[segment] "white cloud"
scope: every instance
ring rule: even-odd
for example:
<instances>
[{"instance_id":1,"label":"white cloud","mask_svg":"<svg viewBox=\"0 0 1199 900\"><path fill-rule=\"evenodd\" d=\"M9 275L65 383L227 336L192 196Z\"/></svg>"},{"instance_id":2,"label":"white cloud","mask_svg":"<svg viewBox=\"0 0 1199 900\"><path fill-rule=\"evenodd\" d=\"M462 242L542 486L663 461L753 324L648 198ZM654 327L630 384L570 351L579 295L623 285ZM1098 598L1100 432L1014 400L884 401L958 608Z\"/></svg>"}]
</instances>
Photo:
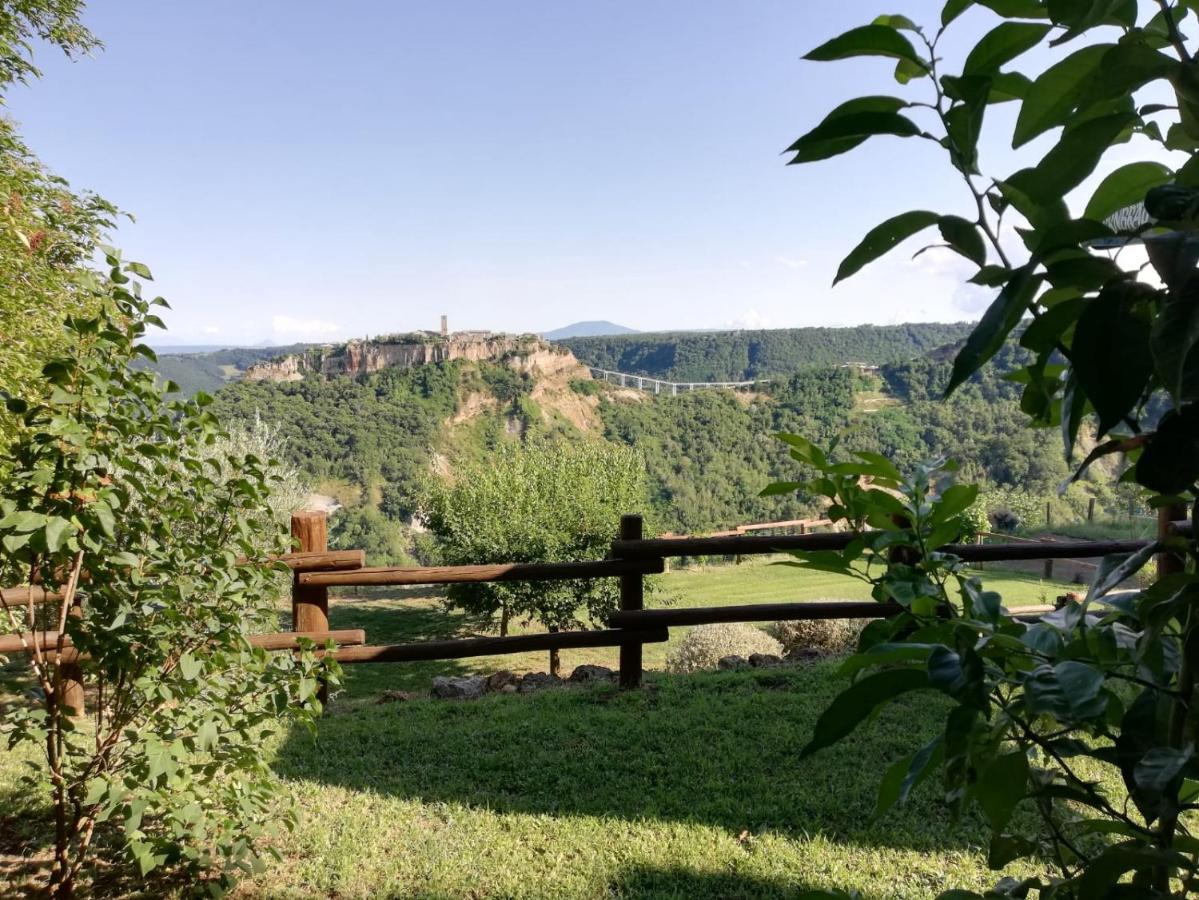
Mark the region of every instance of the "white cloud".
<instances>
[{"instance_id":1,"label":"white cloud","mask_svg":"<svg viewBox=\"0 0 1199 900\"><path fill-rule=\"evenodd\" d=\"M765 315L754 309L749 309L741 316L727 323L727 327L736 330L750 330L765 329L775 327L772 317Z\"/></svg>"},{"instance_id":2,"label":"white cloud","mask_svg":"<svg viewBox=\"0 0 1199 900\"><path fill-rule=\"evenodd\" d=\"M790 269L800 269L806 267L808 263L806 259L800 259L784 256L780 256L775 259L781 265Z\"/></svg>"},{"instance_id":3,"label":"white cloud","mask_svg":"<svg viewBox=\"0 0 1199 900\"><path fill-rule=\"evenodd\" d=\"M296 339L311 339L335 336L341 332L341 327L335 323L320 319L299 319L285 315L273 315L272 320L272 330L275 336Z\"/></svg>"},{"instance_id":4,"label":"white cloud","mask_svg":"<svg viewBox=\"0 0 1199 900\"><path fill-rule=\"evenodd\" d=\"M214 335L219 334L221 330L219 327L210 325L202 328L202 333L206 335Z\"/></svg>"}]
</instances>

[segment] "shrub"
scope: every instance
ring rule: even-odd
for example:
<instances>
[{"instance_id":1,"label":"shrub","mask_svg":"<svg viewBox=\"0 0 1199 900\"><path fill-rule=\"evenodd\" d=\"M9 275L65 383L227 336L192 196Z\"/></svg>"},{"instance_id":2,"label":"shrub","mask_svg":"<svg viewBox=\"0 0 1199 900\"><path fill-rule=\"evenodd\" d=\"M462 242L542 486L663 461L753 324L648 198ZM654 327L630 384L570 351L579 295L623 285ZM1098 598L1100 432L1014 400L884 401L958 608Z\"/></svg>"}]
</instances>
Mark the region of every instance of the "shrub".
<instances>
[{"instance_id":1,"label":"shrub","mask_svg":"<svg viewBox=\"0 0 1199 900\"><path fill-rule=\"evenodd\" d=\"M66 319L68 355L44 366L45 397L33 402L0 393L18 428L8 450L9 470L0 482L0 585L40 584L58 596L37 611L30 587L28 605L0 608L0 634L19 633L39 691L0 708L0 737L10 749L21 745L41 750L24 783L31 797L49 797L56 821L50 894L71 897L77 877L98 854L92 839L102 837L107 862L116 841L143 874L163 864L221 876L214 890L253 866L269 829L294 822L294 812L277 804L281 785L259 748L272 730L294 723L312 725L321 706L316 692L323 676L336 685L336 664L326 667L309 652L270 654L249 644L248 634L278 627L266 555L287 549L287 533L270 505L274 477L267 462L240 448L237 438L221 432L203 393L190 401L169 400L151 372L130 368L132 358L151 354L140 342L156 317L132 275L149 280L148 269L107 252L108 278L96 272L83 279L98 317ZM94 687L87 723L73 720L79 701L64 685L82 681ZM28 637L33 625L48 612L59 628L39 646Z\"/></svg>"},{"instance_id":2,"label":"shrub","mask_svg":"<svg viewBox=\"0 0 1199 900\"><path fill-rule=\"evenodd\" d=\"M781 646L785 654L797 649L810 648L826 652L837 652L854 649L864 624L859 620L829 619L831 620L794 620L774 622L766 630Z\"/></svg>"},{"instance_id":3,"label":"shrub","mask_svg":"<svg viewBox=\"0 0 1199 900\"><path fill-rule=\"evenodd\" d=\"M688 633L667 658L667 671L684 673L716 668L720 659L732 655L746 657L755 653L782 655L782 647L778 641L758 628L742 623L723 623L698 626Z\"/></svg>"}]
</instances>

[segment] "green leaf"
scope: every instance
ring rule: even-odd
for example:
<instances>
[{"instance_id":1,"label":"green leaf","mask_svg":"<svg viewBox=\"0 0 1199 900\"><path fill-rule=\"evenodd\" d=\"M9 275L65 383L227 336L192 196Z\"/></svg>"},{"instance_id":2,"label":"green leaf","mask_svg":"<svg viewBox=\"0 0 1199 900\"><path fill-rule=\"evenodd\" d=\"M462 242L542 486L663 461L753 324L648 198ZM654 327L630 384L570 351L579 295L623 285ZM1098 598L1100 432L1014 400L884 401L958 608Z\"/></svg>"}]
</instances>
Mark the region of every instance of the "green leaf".
<instances>
[{"instance_id":1,"label":"green leaf","mask_svg":"<svg viewBox=\"0 0 1199 900\"><path fill-rule=\"evenodd\" d=\"M939 221L941 217L930 211L917 210L907 212L891 218L872 229L854 249L842 260L833 285L853 275L867 264L880 257L901 242Z\"/></svg>"},{"instance_id":2,"label":"green leaf","mask_svg":"<svg viewBox=\"0 0 1199 900\"><path fill-rule=\"evenodd\" d=\"M978 771L978 779L972 790L973 794L989 821L993 831L1001 832L1010 820L1016 806L1027 794L1029 770L1027 757L1022 750L1016 750L996 757Z\"/></svg>"},{"instance_id":3,"label":"green leaf","mask_svg":"<svg viewBox=\"0 0 1199 900\"><path fill-rule=\"evenodd\" d=\"M806 163L826 159L852 150L869 138L870 134L854 134L833 138L812 137L813 133L828 134L840 130L844 131L845 125L835 129L833 123L842 118L869 113L896 113L909 105L906 101L890 96L879 95L856 98L841 104L830 112L815 129L796 140L786 151L797 154L788 164Z\"/></svg>"},{"instance_id":4,"label":"green leaf","mask_svg":"<svg viewBox=\"0 0 1199 900\"><path fill-rule=\"evenodd\" d=\"M219 738L219 734L217 723L211 719L202 723L197 731L196 740L196 744L198 749L203 752L207 752L217 745Z\"/></svg>"},{"instance_id":5,"label":"green leaf","mask_svg":"<svg viewBox=\"0 0 1199 900\"><path fill-rule=\"evenodd\" d=\"M992 77L975 75L953 79L946 76L942 81L947 91L960 101L951 107L945 117L949 149L955 165L972 173L977 173L977 144L981 133L986 107L992 96Z\"/></svg>"},{"instance_id":6,"label":"green leaf","mask_svg":"<svg viewBox=\"0 0 1199 900\"><path fill-rule=\"evenodd\" d=\"M1160 163L1148 161L1126 164L1106 176L1093 193L1084 213L1084 218L1101 222L1119 210L1137 203L1142 203L1150 189L1169 182L1173 175L1172 170Z\"/></svg>"},{"instance_id":7,"label":"green leaf","mask_svg":"<svg viewBox=\"0 0 1199 900\"><path fill-rule=\"evenodd\" d=\"M1104 681L1104 673L1089 664L1078 661L1068 660L1055 666L1041 665L1026 675L1024 684L1026 704L1030 713L1051 715L1063 722L1095 718L1103 713L1106 703L1100 695Z\"/></svg>"},{"instance_id":8,"label":"green leaf","mask_svg":"<svg viewBox=\"0 0 1199 900\"><path fill-rule=\"evenodd\" d=\"M888 768L880 785L875 813L876 819L897 803L904 804L914 789L940 764L944 756L943 737L939 735L922 748L902 758Z\"/></svg>"},{"instance_id":9,"label":"green leaf","mask_svg":"<svg viewBox=\"0 0 1199 900\"><path fill-rule=\"evenodd\" d=\"M1133 305L1136 300L1151 292L1146 286L1123 281L1104 289L1098 297L1088 302L1079 316L1072 345L1072 366L1079 385L1099 417L1097 436L1101 437L1130 414L1143 394L1151 376L1153 361L1149 351L1150 321L1147 313L1140 312Z\"/></svg>"},{"instance_id":10,"label":"green leaf","mask_svg":"<svg viewBox=\"0 0 1199 900\"><path fill-rule=\"evenodd\" d=\"M773 483L764 488L758 495L762 497L785 495L793 493L805 486L803 482L788 481L790 482L779 482Z\"/></svg>"},{"instance_id":11,"label":"green leaf","mask_svg":"<svg viewBox=\"0 0 1199 900\"><path fill-rule=\"evenodd\" d=\"M1160 549L1155 542L1130 554L1110 554L1102 558L1087 594L1087 601L1100 599L1141 570Z\"/></svg>"},{"instance_id":12,"label":"green leaf","mask_svg":"<svg viewBox=\"0 0 1199 900\"><path fill-rule=\"evenodd\" d=\"M145 264L138 262L130 262L125 265L125 270L148 280L154 280L150 270Z\"/></svg>"},{"instance_id":13,"label":"green leaf","mask_svg":"<svg viewBox=\"0 0 1199 900\"><path fill-rule=\"evenodd\" d=\"M979 485L956 484L949 487L938 497L930 517L931 522L940 522L948 520L960 514L973 505L979 494Z\"/></svg>"},{"instance_id":14,"label":"green leaf","mask_svg":"<svg viewBox=\"0 0 1199 900\"><path fill-rule=\"evenodd\" d=\"M947 0L942 10L941 17L942 26L947 26L965 11L973 4L973 0Z\"/></svg>"},{"instance_id":15,"label":"green leaf","mask_svg":"<svg viewBox=\"0 0 1199 900\"><path fill-rule=\"evenodd\" d=\"M919 57L911 43L894 28L884 25L873 24L852 29L810 51L804 58L815 61L826 61L863 56L882 56L905 60L927 67L926 63Z\"/></svg>"},{"instance_id":16,"label":"green leaf","mask_svg":"<svg viewBox=\"0 0 1199 900\"><path fill-rule=\"evenodd\" d=\"M1085 82L1077 104L1079 111L1084 111L1104 102L1128 97L1150 82L1170 76L1180 67L1179 61L1143 43L1128 41L1111 46L1104 55L1098 67Z\"/></svg>"},{"instance_id":17,"label":"green leaf","mask_svg":"<svg viewBox=\"0 0 1199 900\"><path fill-rule=\"evenodd\" d=\"M1092 173L1104 153L1137 119L1134 113L1122 112L1089 120L1064 133L1058 142L1035 167L1015 173L1006 183L1022 193L1034 203L1040 205L1056 201L1078 185Z\"/></svg>"},{"instance_id":18,"label":"green leaf","mask_svg":"<svg viewBox=\"0 0 1199 900\"><path fill-rule=\"evenodd\" d=\"M881 704L904 693L930 687L927 673L914 669L904 669L895 671L881 672L862 679L841 693L821 715L815 727L813 737L800 753L802 759L819 750L832 745L850 733Z\"/></svg>"},{"instance_id":19,"label":"green leaf","mask_svg":"<svg viewBox=\"0 0 1199 900\"><path fill-rule=\"evenodd\" d=\"M954 250L977 265L982 266L986 261L986 249L983 238L975 224L963 218L955 216L942 216L937 222L943 238Z\"/></svg>"},{"instance_id":20,"label":"green leaf","mask_svg":"<svg viewBox=\"0 0 1199 900\"><path fill-rule=\"evenodd\" d=\"M945 392L946 397L995 355L1026 312L1040 282L1039 277L1033 275L1035 264L1031 263L1014 270L1012 279L1007 283L988 309L955 358L952 376Z\"/></svg>"},{"instance_id":21,"label":"green leaf","mask_svg":"<svg viewBox=\"0 0 1199 900\"><path fill-rule=\"evenodd\" d=\"M1155 747L1147 752L1136 764L1134 770L1134 780L1143 793L1164 795L1171 786L1171 782L1181 781L1181 776L1186 766L1194 755L1193 748Z\"/></svg>"},{"instance_id":22,"label":"green leaf","mask_svg":"<svg viewBox=\"0 0 1199 900\"><path fill-rule=\"evenodd\" d=\"M180 656L178 662L178 666L180 673L185 680L190 681L194 681L200 674L203 668L201 663L192 653L188 652Z\"/></svg>"},{"instance_id":23,"label":"green leaf","mask_svg":"<svg viewBox=\"0 0 1199 900\"><path fill-rule=\"evenodd\" d=\"M1151 330L1150 343L1154 366L1162 383L1178 406L1199 399L1199 353L1194 353L1199 340L1199 297L1192 289L1184 289L1181 293L1172 292L1167 295Z\"/></svg>"},{"instance_id":24,"label":"green leaf","mask_svg":"<svg viewBox=\"0 0 1199 900\"><path fill-rule=\"evenodd\" d=\"M894 643L884 642L873 646L864 652L851 655L841 666L838 671L843 676L853 675L864 669L882 665L888 666L903 663L915 662L926 663L935 645L931 644L905 643Z\"/></svg>"},{"instance_id":25,"label":"green leaf","mask_svg":"<svg viewBox=\"0 0 1199 900\"><path fill-rule=\"evenodd\" d=\"M1003 22L985 35L968 54L963 70L963 75L990 75L996 73L1005 64L1038 44L1050 30L1050 25L1016 22Z\"/></svg>"},{"instance_id":26,"label":"green leaf","mask_svg":"<svg viewBox=\"0 0 1199 900\"><path fill-rule=\"evenodd\" d=\"M41 528L46 524L47 518L44 514L28 510L17 510L0 520L0 529L12 530L21 533L33 532Z\"/></svg>"},{"instance_id":27,"label":"green leaf","mask_svg":"<svg viewBox=\"0 0 1199 900\"><path fill-rule=\"evenodd\" d=\"M73 531L73 526L69 520L59 517L50 517L46 522L44 533L46 548L49 553L57 553L64 545Z\"/></svg>"},{"instance_id":28,"label":"green leaf","mask_svg":"<svg viewBox=\"0 0 1199 900\"><path fill-rule=\"evenodd\" d=\"M884 14L876 17L872 24L886 26L894 29L918 32L919 28L913 21L904 15L896 14Z\"/></svg>"},{"instance_id":29,"label":"green leaf","mask_svg":"<svg viewBox=\"0 0 1199 900\"><path fill-rule=\"evenodd\" d=\"M1097 44L1080 49L1050 67L1037 77L1021 105L1013 135L1012 146L1017 148L1053 127L1064 125L1078 100L1111 44Z\"/></svg>"}]
</instances>

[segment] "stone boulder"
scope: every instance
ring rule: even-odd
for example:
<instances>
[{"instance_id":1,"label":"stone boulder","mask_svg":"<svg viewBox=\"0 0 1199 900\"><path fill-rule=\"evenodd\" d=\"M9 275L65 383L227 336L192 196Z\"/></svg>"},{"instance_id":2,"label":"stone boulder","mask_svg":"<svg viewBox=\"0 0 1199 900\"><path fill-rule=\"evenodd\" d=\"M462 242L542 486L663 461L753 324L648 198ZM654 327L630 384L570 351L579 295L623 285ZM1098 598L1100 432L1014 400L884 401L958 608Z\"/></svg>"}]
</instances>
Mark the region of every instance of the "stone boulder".
<instances>
[{"instance_id":1,"label":"stone boulder","mask_svg":"<svg viewBox=\"0 0 1199 900\"><path fill-rule=\"evenodd\" d=\"M744 657L737 655L731 655L720 658L718 662L718 670L727 671L743 669L749 667L749 663Z\"/></svg>"},{"instance_id":2,"label":"stone boulder","mask_svg":"<svg viewBox=\"0 0 1199 900\"><path fill-rule=\"evenodd\" d=\"M596 665L586 664L575 667L568 680L575 683L593 683L613 680L615 676L613 670L607 667Z\"/></svg>"},{"instance_id":3,"label":"stone boulder","mask_svg":"<svg viewBox=\"0 0 1199 900\"><path fill-rule=\"evenodd\" d=\"M486 681L486 687L489 692L499 692L509 685L515 687L519 681L519 677L509 670L500 670L487 676Z\"/></svg>"},{"instance_id":4,"label":"stone boulder","mask_svg":"<svg viewBox=\"0 0 1199 900\"><path fill-rule=\"evenodd\" d=\"M758 653L753 653L748 657L748 662L751 667L760 668L777 666L782 664L783 660L780 656L774 654Z\"/></svg>"},{"instance_id":5,"label":"stone boulder","mask_svg":"<svg viewBox=\"0 0 1199 900\"><path fill-rule=\"evenodd\" d=\"M528 673L521 679L518 689L520 693L527 693L543 689L561 686L563 680L557 676L542 672Z\"/></svg>"},{"instance_id":6,"label":"stone boulder","mask_svg":"<svg viewBox=\"0 0 1199 900\"><path fill-rule=\"evenodd\" d=\"M487 680L484 676L462 677L450 677L438 676L433 678L431 690L431 696L440 699L454 699L458 700L473 699L483 696L487 689Z\"/></svg>"},{"instance_id":7,"label":"stone boulder","mask_svg":"<svg viewBox=\"0 0 1199 900\"><path fill-rule=\"evenodd\" d=\"M812 647L801 647L792 650L784 658L786 662L794 663L803 662L808 662L821 658L821 652Z\"/></svg>"}]
</instances>

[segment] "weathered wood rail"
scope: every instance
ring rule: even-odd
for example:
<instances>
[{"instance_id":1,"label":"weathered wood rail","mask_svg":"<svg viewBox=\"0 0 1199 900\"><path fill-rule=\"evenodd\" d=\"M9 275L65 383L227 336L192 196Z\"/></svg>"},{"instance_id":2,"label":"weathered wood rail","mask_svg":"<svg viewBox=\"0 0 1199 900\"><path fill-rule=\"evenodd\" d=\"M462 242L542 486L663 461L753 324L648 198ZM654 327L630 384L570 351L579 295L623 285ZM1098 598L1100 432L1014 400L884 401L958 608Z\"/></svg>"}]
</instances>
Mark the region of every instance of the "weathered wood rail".
<instances>
[{"instance_id":1,"label":"weathered wood rail","mask_svg":"<svg viewBox=\"0 0 1199 900\"><path fill-rule=\"evenodd\" d=\"M793 551L810 552L842 550L854 537L849 533L745 534L698 537L644 538L641 515L624 515L607 560L424 567L365 567L362 551L329 551L327 544L327 523L324 513L300 513L292 518L292 533L300 549L277 559L292 568L292 631L247 636L252 645L279 651L295 651L303 638L321 644L334 641L333 658L345 664L423 661L577 648L618 647L620 651L620 685L628 689L640 686L643 676L643 644L666 642L671 627L732 622L882 618L900 613L901 606L870 601L820 601L723 606L644 609L645 577L664 571L666 559L679 557L764 555ZM576 580L617 577L621 604L604 629L426 641L386 645L369 645L363 630L329 630L328 591L332 587ZM1144 549L1157 542L1142 540L1101 541L1011 541L988 544L955 544L941 549L968 562L1094 558ZM58 649L58 632L38 632L0 637L0 653L30 652L34 643L50 653ZM11 588L0 591L0 603L17 606L58 601L60 596L36 586ZM1183 508L1168 508L1159 512L1159 540L1192 533ZM1159 572L1177 571L1178 558L1163 550L1158 557ZM1020 618L1037 617L1053 607L1016 608ZM78 660L68 639L64 642L63 663Z\"/></svg>"}]
</instances>

